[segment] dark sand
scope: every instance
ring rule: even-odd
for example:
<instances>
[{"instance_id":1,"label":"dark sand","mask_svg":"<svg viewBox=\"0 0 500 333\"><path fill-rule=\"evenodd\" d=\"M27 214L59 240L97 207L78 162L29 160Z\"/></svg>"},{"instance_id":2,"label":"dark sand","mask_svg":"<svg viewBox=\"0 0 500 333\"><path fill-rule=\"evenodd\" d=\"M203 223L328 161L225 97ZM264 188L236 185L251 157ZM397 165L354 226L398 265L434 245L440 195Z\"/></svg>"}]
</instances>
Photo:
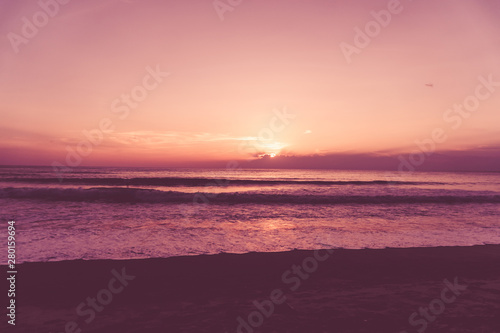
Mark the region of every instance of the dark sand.
<instances>
[{"instance_id":1,"label":"dark sand","mask_svg":"<svg viewBox=\"0 0 500 333\"><path fill-rule=\"evenodd\" d=\"M313 256L313 251L297 251L278 253L227 254L159 259L133 260L72 261L47 263L27 263L18 265L16 329L6 324L6 315L0 324L0 332L65 332L66 322L76 321L83 332L237 332L238 317L246 319L257 308L251 302L268 300L272 290L279 289L285 293L286 302L276 305L272 315L257 328L241 328L239 332L358 332L383 333L416 332L423 324L410 325L408 319L420 307L428 307L432 300L440 299L447 278L452 284L457 276L459 285L467 285L467 289L457 296L450 292L444 294L450 302L434 301L436 312L440 310L439 303L446 304L444 310L429 322L424 332L500 332L500 245L487 246L368 250L335 250L327 260L318 263L318 268L306 278L287 283L282 280L282 275L294 265L301 265L304 259ZM120 272L124 266L127 274L136 276L121 293L113 294L111 302L88 324L84 321L90 315L80 316L76 313L77 306L108 286L113 268ZM295 291L291 290L296 281L302 281ZM415 320L427 321L420 314ZM261 315L253 314L257 324Z\"/></svg>"}]
</instances>

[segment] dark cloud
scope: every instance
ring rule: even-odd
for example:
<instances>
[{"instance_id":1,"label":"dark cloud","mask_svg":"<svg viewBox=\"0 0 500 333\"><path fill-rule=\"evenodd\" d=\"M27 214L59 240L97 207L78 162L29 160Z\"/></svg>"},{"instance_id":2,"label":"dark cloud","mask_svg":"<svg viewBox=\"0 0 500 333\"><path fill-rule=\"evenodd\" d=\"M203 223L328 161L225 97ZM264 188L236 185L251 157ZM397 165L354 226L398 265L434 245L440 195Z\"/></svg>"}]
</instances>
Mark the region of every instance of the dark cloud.
<instances>
[{"instance_id":1,"label":"dark cloud","mask_svg":"<svg viewBox=\"0 0 500 333\"><path fill-rule=\"evenodd\" d=\"M500 147L486 147L478 149L461 151L447 151L435 152L429 155L422 153L391 155L342 153L322 155L296 156L278 156L274 158L262 158L246 163L246 167L255 168L320 169L371 170L438 171L493 171L500 172Z\"/></svg>"}]
</instances>

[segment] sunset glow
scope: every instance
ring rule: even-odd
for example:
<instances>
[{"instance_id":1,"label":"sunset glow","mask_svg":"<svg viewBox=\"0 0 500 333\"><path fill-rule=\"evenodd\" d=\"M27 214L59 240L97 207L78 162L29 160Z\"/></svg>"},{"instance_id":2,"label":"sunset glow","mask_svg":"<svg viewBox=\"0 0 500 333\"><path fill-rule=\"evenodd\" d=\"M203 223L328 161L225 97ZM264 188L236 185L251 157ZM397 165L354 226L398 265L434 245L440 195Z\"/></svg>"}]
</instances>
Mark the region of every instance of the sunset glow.
<instances>
[{"instance_id":1,"label":"sunset glow","mask_svg":"<svg viewBox=\"0 0 500 333\"><path fill-rule=\"evenodd\" d=\"M35 36L25 39L26 25L41 8L37 2L3 2L1 34L7 37L2 40L0 71L1 128L0 163L50 165L55 162L67 165L119 165L165 166L207 161L252 160L262 154L294 156L321 156L341 154L374 154L392 156L397 166L397 154L408 154L418 148L418 142L430 141L434 129L441 128L446 139L434 145L437 152L469 152L498 156L500 131L500 45L497 41L500 30L497 1L397 1L367 1L347 2L319 1L247 1L220 16L209 0L195 2L94 0L61 5L46 25L38 26ZM484 97L473 111L455 109L478 91ZM274 119L285 108L294 118ZM487 80L489 85L477 88Z\"/></svg>"}]
</instances>

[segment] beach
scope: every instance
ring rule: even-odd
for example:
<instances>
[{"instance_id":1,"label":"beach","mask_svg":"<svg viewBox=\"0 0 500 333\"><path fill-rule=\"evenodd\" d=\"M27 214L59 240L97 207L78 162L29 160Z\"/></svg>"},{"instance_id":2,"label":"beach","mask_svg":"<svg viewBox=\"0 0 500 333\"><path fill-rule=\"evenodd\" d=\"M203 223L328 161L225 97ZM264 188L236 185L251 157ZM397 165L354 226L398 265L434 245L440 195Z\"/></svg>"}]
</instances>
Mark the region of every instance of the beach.
<instances>
[{"instance_id":1,"label":"beach","mask_svg":"<svg viewBox=\"0 0 500 333\"><path fill-rule=\"evenodd\" d=\"M0 31L3 37L0 68L0 271L1 333L490 333L500 333L500 115L500 1L406 0L326 1L251 1L21 0L2 2Z\"/></svg>"},{"instance_id":2,"label":"beach","mask_svg":"<svg viewBox=\"0 0 500 333\"><path fill-rule=\"evenodd\" d=\"M6 291L13 286L16 294L5 299L15 301L15 323L15 332L66 333L162 332L259 333L347 333L500 332L498 316L500 308L500 244L500 234L500 177L493 173L419 173L397 178L375 171L283 170L239 170L235 174L220 170L105 168L80 168L66 174L62 184L46 167L18 168L0 168L0 219L15 224L16 255L15 280L4 280ZM14 328L4 320L0 330Z\"/></svg>"},{"instance_id":3,"label":"beach","mask_svg":"<svg viewBox=\"0 0 500 333\"><path fill-rule=\"evenodd\" d=\"M54 177L50 167L2 168L0 174L0 221L16 220L17 245L23 251L16 262L46 262L51 261L160 258L223 253L283 252L295 249L310 250L325 248L410 248L444 246L468 246L500 243L500 173L417 173L400 176L379 171L284 170L261 170L187 169L82 167L66 173L63 182Z\"/></svg>"},{"instance_id":4,"label":"beach","mask_svg":"<svg viewBox=\"0 0 500 333\"><path fill-rule=\"evenodd\" d=\"M437 332L500 332L500 265L500 244L465 247L405 248L307 251L300 250L272 253L225 254L174 257L158 259L38 262L18 264L16 332L103 332L368 332ZM96 311L89 305L88 298L96 298ZM419 308L427 308L428 318L419 312ZM413 325L408 321L414 312Z\"/></svg>"}]
</instances>

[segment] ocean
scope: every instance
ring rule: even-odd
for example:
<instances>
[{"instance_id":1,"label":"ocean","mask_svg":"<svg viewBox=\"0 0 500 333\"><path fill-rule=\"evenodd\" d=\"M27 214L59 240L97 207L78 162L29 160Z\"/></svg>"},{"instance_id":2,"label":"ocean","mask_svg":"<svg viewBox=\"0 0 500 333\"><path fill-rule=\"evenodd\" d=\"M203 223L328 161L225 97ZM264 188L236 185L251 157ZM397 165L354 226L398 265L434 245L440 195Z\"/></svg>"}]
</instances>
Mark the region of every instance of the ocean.
<instances>
[{"instance_id":1,"label":"ocean","mask_svg":"<svg viewBox=\"0 0 500 333\"><path fill-rule=\"evenodd\" d=\"M221 253L271 252L297 249L462 246L485 244L500 244L500 173L437 173L425 172L405 173L378 171L217 169L183 169L84 167L72 169L60 178L48 167L0 167L0 220L4 222L0 234L6 240L7 221L16 220L17 262L38 262L80 259L133 259Z\"/></svg>"}]
</instances>

